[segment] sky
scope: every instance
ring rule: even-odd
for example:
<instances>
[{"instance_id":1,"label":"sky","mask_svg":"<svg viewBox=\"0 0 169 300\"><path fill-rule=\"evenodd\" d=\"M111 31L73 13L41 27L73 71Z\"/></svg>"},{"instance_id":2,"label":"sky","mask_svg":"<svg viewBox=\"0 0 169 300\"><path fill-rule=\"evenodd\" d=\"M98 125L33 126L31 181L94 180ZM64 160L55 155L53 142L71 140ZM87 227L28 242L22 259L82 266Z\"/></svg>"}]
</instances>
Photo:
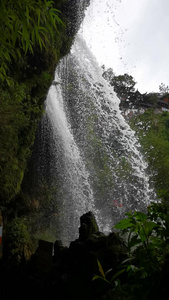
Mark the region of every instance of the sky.
<instances>
[{"instance_id":1,"label":"sky","mask_svg":"<svg viewBox=\"0 0 169 300\"><path fill-rule=\"evenodd\" d=\"M91 5L86 11L85 18L80 31L84 37L89 47L92 51L100 65L104 64L106 68L112 68L116 75L127 73L133 76L137 83L136 87L141 93L150 92L158 92L160 83L169 84L169 0L91 0Z\"/></svg>"}]
</instances>

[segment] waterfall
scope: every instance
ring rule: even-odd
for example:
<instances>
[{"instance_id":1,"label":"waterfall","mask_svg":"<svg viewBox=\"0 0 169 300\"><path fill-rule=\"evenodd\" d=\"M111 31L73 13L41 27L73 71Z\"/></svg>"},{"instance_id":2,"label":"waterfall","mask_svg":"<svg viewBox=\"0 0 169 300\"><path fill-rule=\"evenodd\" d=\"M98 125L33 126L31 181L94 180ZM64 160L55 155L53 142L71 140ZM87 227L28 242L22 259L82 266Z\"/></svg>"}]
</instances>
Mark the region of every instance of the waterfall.
<instances>
[{"instance_id":1,"label":"waterfall","mask_svg":"<svg viewBox=\"0 0 169 300\"><path fill-rule=\"evenodd\" d=\"M119 109L119 100L112 88L102 76L102 71L90 50L81 36L77 35L70 54L61 60L56 70L55 79L49 91L46 101L46 112L43 118L40 130L41 134L38 159L39 167L38 176L45 175L50 186L54 190L52 194L57 204L57 211L55 215L55 221L57 225L57 238L64 240L66 244L78 236L79 219L82 214L90 210L94 212L101 231L109 232L114 224L118 221L130 210L144 210L153 197L153 192L150 188L148 175L146 173L147 166L142 156L139 143L134 133L126 122Z\"/></svg>"}]
</instances>

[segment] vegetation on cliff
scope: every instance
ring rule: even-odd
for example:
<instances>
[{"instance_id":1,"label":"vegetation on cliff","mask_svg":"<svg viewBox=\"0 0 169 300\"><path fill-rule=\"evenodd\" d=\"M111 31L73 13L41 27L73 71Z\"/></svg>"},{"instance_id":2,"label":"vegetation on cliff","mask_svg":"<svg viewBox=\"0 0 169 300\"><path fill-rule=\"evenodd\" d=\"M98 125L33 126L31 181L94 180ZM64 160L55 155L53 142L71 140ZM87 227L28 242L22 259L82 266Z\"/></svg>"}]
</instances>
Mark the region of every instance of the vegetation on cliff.
<instances>
[{"instance_id":1,"label":"vegetation on cliff","mask_svg":"<svg viewBox=\"0 0 169 300\"><path fill-rule=\"evenodd\" d=\"M37 125L41 118L44 111L43 107L46 96L53 79L55 68L61 57L68 53L76 33L84 16L84 11L90 0L84 1L82 5L76 0L59 0L55 1L41 0L8 1L4 0L0 2L0 114L0 137L1 141L0 148L0 207L4 220L4 236L7 229L5 225L13 218L20 217L34 209L36 205L33 200L25 195L21 197L21 186L27 166L27 160L31 153L31 147L34 142ZM19 228L23 227L25 222L22 217L23 226L17 226L18 238L19 236Z\"/></svg>"},{"instance_id":2,"label":"vegetation on cliff","mask_svg":"<svg viewBox=\"0 0 169 300\"><path fill-rule=\"evenodd\" d=\"M54 47L55 39L51 36L56 26L50 14L57 16L51 2L36 1L36 6L34 1L15 1L1 1L0 20L0 42L1 46L0 59L1 64L0 73L0 104L0 121L1 134L0 161L1 174L0 177L1 187L0 191L1 201L1 206L4 206L19 192L21 183L23 178L30 147L33 142L37 121L40 117L43 111L43 103L47 90L52 79L51 65L55 55L54 48L53 51L47 49L45 44L48 40L49 32L52 41L50 46ZM45 21L51 29L50 32L42 26Z\"/></svg>"},{"instance_id":3,"label":"vegetation on cliff","mask_svg":"<svg viewBox=\"0 0 169 300\"><path fill-rule=\"evenodd\" d=\"M60 58L69 51L75 31L70 36L66 27L69 22L70 26L69 14L65 15L61 13L56 7L62 8L71 1L44 1L40 0L22 1L2 1L0 9L0 43L1 47L0 56L0 96L0 129L1 140L0 153L0 168L1 172L0 179L1 187L0 191L1 201L1 206L3 206L18 194L25 170L27 158L30 153L30 147L34 140L37 121L41 118L43 111L43 104L49 87L53 78L55 67ZM72 24L77 22L76 18L73 19Z\"/></svg>"},{"instance_id":4,"label":"vegetation on cliff","mask_svg":"<svg viewBox=\"0 0 169 300\"><path fill-rule=\"evenodd\" d=\"M148 171L154 183L159 197L165 201L165 202L169 202L169 112L164 112L157 115L152 109L146 111L142 114L137 115L130 120L132 126L139 138L141 144L143 148L143 152L148 163Z\"/></svg>"},{"instance_id":5,"label":"vegetation on cliff","mask_svg":"<svg viewBox=\"0 0 169 300\"><path fill-rule=\"evenodd\" d=\"M0 72L0 77L2 81L7 81L8 85L15 84L10 76L10 72L12 60L17 61L15 60L23 58L28 53L34 53L35 48L40 48L41 51L54 44L54 36L56 33L59 34L59 24L64 25L64 24L58 15L60 11L53 7L54 2L52 1L41 0L35 1L34 0L28 1L23 1L17 0L16 2L10 1L2 1L0 8L0 40L1 46L0 59L1 63Z\"/></svg>"}]
</instances>

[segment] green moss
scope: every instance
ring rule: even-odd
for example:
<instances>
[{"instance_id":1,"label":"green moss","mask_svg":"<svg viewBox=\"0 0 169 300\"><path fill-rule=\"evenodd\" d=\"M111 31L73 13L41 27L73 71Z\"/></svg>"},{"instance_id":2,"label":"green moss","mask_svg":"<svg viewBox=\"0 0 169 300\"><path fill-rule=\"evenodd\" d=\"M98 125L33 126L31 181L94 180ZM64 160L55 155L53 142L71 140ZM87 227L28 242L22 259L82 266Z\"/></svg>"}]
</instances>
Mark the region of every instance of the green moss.
<instances>
[{"instance_id":1,"label":"green moss","mask_svg":"<svg viewBox=\"0 0 169 300\"><path fill-rule=\"evenodd\" d=\"M22 218L14 218L8 225L6 229L7 233L6 236L5 244L8 250L7 251L8 257L8 261L10 261L10 264L17 265L21 263L23 259L29 259L31 254L32 254L33 249L33 245L31 237L29 232L27 228L27 224L26 219Z\"/></svg>"}]
</instances>

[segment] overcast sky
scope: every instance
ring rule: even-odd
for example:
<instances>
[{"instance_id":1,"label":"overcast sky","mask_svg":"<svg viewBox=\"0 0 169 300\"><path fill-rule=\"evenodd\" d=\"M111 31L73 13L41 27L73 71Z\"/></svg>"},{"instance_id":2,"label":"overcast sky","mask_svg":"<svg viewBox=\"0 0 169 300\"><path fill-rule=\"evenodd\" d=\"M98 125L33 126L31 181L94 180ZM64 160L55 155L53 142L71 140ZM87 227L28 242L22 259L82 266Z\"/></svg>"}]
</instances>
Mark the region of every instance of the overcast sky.
<instances>
[{"instance_id":1,"label":"overcast sky","mask_svg":"<svg viewBox=\"0 0 169 300\"><path fill-rule=\"evenodd\" d=\"M169 86L169 0L91 0L91 6L87 9L85 19L82 25L81 31L89 46L96 57L100 65L105 64L106 68L112 67L116 75L127 73L133 76L137 83L137 87L140 92L158 92L161 82Z\"/></svg>"}]
</instances>

